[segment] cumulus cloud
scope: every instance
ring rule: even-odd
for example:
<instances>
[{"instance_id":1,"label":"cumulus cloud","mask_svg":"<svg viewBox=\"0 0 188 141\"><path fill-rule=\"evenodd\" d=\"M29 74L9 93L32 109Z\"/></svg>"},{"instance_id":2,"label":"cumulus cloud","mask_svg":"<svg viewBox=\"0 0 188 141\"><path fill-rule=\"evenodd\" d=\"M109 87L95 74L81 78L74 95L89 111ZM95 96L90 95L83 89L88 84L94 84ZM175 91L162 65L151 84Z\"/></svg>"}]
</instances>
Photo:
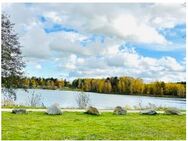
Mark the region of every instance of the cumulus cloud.
<instances>
[{"instance_id":1,"label":"cumulus cloud","mask_svg":"<svg viewBox=\"0 0 188 141\"><path fill-rule=\"evenodd\" d=\"M157 59L150 57L145 57L141 55L140 55L135 51L130 50L130 51L127 50L123 52L120 51L116 54L108 56L98 57L79 57L76 55L71 54L67 60L69 61L62 63L61 68L62 69L66 69L69 73L69 77L73 79L77 77L92 77L96 78L100 77L117 76L123 76L127 75L130 76L143 78L146 81L154 81L158 80L165 81L180 81L185 80L185 66L183 63L179 63L176 59L168 56Z\"/></svg>"},{"instance_id":2,"label":"cumulus cloud","mask_svg":"<svg viewBox=\"0 0 188 141\"><path fill-rule=\"evenodd\" d=\"M7 10L13 13L13 18L16 23L22 23L26 24L35 19L33 18L39 15L44 17L50 21L55 23L59 23L72 26L84 32L98 33L107 35L108 36L115 36L120 37L127 40L127 39L132 40L137 42L152 43L164 44L167 42L163 36L159 34L157 29L162 28L171 28L178 24L185 23L185 7L182 3L168 4L157 3L145 4L90 4L63 4L34 4L30 6L26 6L19 4L14 4L12 7L8 6ZM17 15L22 13L23 12L22 16L17 17ZM32 18L27 18L31 16Z\"/></svg>"},{"instance_id":3,"label":"cumulus cloud","mask_svg":"<svg viewBox=\"0 0 188 141\"><path fill-rule=\"evenodd\" d=\"M76 26L87 32L89 31L93 33L104 34L108 36L116 36L126 40L129 40L137 42L146 43L166 44L167 40L160 34L159 34L157 29L164 28L171 28L178 24L185 23L185 7L180 4L135 4L114 4L116 5L110 4L103 4L99 5L95 4L87 4L83 5L76 5L76 7L69 9L69 6L66 10L71 13L72 12L76 14L70 20L74 21L74 18L79 17L80 19ZM75 23L68 20L73 26Z\"/></svg>"},{"instance_id":4,"label":"cumulus cloud","mask_svg":"<svg viewBox=\"0 0 188 141\"><path fill-rule=\"evenodd\" d=\"M49 47L50 38L44 31L40 26L34 24L34 25L31 26L29 31L24 34L20 39L23 47L22 49L24 56L32 58L48 58L50 56L50 52Z\"/></svg>"},{"instance_id":5,"label":"cumulus cloud","mask_svg":"<svg viewBox=\"0 0 188 141\"><path fill-rule=\"evenodd\" d=\"M169 40L159 31L167 28L171 29L180 24L185 24L185 7L181 4L162 4L158 3L138 4L133 3L117 4L68 4L63 3L59 4L15 4L3 5L2 9L11 15L11 20L15 23L16 31L20 36L20 40L23 46L22 50L25 57L30 61L35 62L34 69L42 69L42 65L38 64L39 60L54 60L54 63L59 73L65 75L65 71L69 79L80 77L97 77L120 76L126 75L136 77L140 77L147 81L161 80L168 81L180 81L185 80L185 59L181 62L175 58L165 55L159 58L150 57L139 54L136 47L129 47L124 44L130 42L135 44L139 44L141 49L143 44L145 48L152 50L169 51L181 49L185 49L185 44L173 43ZM53 31L54 24L73 29L68 31L62 30ZM49 27L51 32L45 32Z\"/></svg>"},{"instance_id":6,"label":"cumulus cloud","mask_svg":"<svg viewBox=\"0 0 188 141\"><path fill-rule=\"evenodd\" d=\"M39 70L42 69L42 66L39 64L38 64L34 67L37 67L35 68Z\"/></svg>"}]
</instances>

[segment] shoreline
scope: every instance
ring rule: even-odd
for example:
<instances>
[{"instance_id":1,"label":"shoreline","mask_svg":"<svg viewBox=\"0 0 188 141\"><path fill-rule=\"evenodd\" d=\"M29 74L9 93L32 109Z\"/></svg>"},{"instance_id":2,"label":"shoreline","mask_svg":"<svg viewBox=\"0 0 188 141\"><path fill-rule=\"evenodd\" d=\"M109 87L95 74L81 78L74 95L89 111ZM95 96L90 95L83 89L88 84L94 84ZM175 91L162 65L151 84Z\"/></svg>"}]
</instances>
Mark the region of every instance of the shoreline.
<instances>
[{"instance_id":1,"label":"shoreline","mask_svg":"<svg viewBox=\"0 0 188 141\"><path fill-rule=\"evenodd\" d=\"M87 110L83 109L66 109L68 108L62 109L61 107L61 111L64 112L84 112ZM29 112L46 112L47 109L26 109L28 113ZM99 112L103 113L104 112L113 112L113 109L99 109L98 108ZM4 108L0 110L2 111L0 112L10 112L15 108ZM127 113L140 113L140 110L127 110ZM165 112L161 110L157 110L156 112L160 114ZM186 111L182 111L182 114L186 114Z\"/></svg>"}]
</instances>

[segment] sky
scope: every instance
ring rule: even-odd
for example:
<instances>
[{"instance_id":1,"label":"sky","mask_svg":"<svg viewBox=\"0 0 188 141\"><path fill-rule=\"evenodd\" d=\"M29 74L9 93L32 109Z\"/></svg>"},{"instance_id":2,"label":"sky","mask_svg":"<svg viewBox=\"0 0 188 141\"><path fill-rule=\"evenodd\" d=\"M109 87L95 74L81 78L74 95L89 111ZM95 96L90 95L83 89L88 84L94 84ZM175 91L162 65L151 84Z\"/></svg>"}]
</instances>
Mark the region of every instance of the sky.
<instances>
[{"instance_id":1,"label":"sky","mask_svg":"<svg viewBox=\"0 0 188 141\"><path fill-rule=\"evenodd\" d=\"M15 23L15 30L19 37L22 47L21 49L26 63L25 76L50 77L72 80L76 78L103 78L115 76L128 76L140 78L147 82L156 81L174 82L186 80L186 55L185 51L186 27L185 15L186 11L185 5L181 3L120 3L58 3L8 3L2 5L2 10L10 15L11 21Z\"/></svg>"}]
</instances>

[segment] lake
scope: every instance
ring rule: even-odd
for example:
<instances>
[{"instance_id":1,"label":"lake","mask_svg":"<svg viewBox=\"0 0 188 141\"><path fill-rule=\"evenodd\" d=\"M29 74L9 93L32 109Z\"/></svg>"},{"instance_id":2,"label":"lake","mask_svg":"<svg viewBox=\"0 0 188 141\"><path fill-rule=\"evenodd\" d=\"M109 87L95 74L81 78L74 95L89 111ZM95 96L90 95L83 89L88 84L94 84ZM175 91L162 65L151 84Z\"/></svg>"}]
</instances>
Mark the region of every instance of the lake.
<instances>
[{"instance_id":1,"label":"lake","mask_svg":"<svg viewBox=\"0 0 188 141\"><path fill-rule=\"evenodd\" d=\"M103 94L89 92L85 92L90 98L90 105L94 106L100 109L111 109L115 107L116 106L121 106L125 107L126 106L134 108L135 106L138 107L140 103L143 107L148 106L149 102L151 104L155 104L156 106L169 107L174 107L185 110L186 108L186 99L184 98L171 98L157 97L141 96L123 95ZM78 106L76 100L77 97L80 92L74 91L69 91L51 90L31 89L30 89L26 92L20 89L19 88L16 92L17 96L16 104L18 104L27 105L28 101L28 97L33 93L41 95L41 101L45 106L49 106L55 103L57 103L63 108L78 108Z\"/></svg>"}]
</instances>

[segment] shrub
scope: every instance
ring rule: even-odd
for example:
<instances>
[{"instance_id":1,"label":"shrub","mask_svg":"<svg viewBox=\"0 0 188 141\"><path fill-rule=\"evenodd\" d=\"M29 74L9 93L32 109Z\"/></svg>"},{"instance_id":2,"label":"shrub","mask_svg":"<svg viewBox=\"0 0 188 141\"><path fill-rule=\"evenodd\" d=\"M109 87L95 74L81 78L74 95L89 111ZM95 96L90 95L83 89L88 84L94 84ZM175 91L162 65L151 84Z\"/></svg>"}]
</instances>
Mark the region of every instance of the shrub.
<instances>
[{"instance_id":1,"label":"shrub","mask_svg":"<svg viewBox=\"0 0 188 141\"><path fill-rule=\"evenodd\" d=\"M89 95L85 94L87 93L81 92L81 94L80 92L76 98L76 101L78 105L79 108L84 109L89 105L90 99Z\"/></svg>"},{"instance_id":2,"label":"shrub","mask_svg":"<svg viewBox=\"0 0 188 141\"><path fill-rule=\"evenodd\" d=\"M28 98L27 105L30 106L35 107L43 105L41 103L41 95L40 94L36 94L33 92L31 96L28 96Z\"/></svg>"}]
</instances>

